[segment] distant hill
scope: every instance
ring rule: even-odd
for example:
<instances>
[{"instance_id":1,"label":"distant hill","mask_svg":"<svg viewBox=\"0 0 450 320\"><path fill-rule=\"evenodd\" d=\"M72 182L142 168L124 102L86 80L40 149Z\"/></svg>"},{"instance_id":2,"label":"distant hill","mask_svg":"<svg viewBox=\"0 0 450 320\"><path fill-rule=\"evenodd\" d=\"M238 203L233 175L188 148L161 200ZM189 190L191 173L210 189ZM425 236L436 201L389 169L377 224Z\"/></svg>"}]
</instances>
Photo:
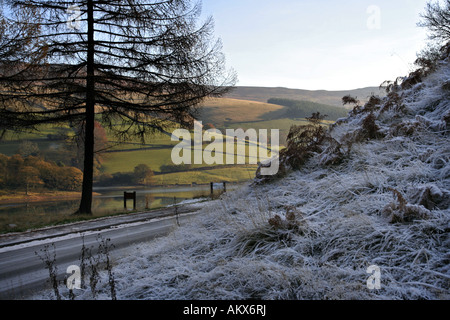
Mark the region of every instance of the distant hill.
<instances>
[{"instance_id":1,"label":"distant hill","mask_svg":"<svg viewBox=\"0 0 450 320\"><path fill-rule=\"evenodd\" d=\"M220 130L227 129L236 129L241 128L245 130L250 129L276 129L280 130L280 140L283 145L292 125L304 125L306 121L304 117L310 117L314 112L319 112L323 115L328 115L325 119L332 122L340 118L348 116L348 110L342 107L338 107L309 101L274 98L269 99L268 103L255 101L226 98L217 98L215 99L208 99L202 103L199 113L199 119L206 125L210 124Z\"/></svg>"},{"instance_id":2,"label":"distant hill","mask_svg":"<svg viewBox=\"0 0 450 320\"><path fill-rule=\"evenodd\" d=\"M235 99L256 101L265 103L272 98L278 98L296 100L312 101L313 102L335 106L342 107L342 97L349 94L356 97L363 103L367 101L369 97L373 94L381 96L385 96L385 92L377 87L370 87L351 90L333 91L320 90L316 91L297 89L291 89L279 87L278 88L262 87L241 87L237 86L225 97Z\"/></svg>"}]
</instances>

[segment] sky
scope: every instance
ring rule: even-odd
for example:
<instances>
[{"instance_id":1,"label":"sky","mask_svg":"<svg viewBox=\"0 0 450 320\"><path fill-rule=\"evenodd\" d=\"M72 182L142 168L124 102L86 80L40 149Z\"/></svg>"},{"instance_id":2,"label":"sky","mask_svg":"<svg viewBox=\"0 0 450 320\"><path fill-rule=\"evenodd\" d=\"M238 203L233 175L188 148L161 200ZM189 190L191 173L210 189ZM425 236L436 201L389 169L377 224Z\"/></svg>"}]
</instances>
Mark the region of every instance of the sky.
<instances>
[{"instance_id":1,"label":"sky","mask_svg":"<svg viewBox=\"0 0 450 320\"><path fill-rule=\"evenodd\" d=\"M215 36L222 40L227 67L235 70L238 75L238 86L282 87L312 90L346 90L379 85L386 80L394 80L399 76L404 76L413 70L413 63L418 52L425 46L427 38L427 30L417 26L428 0L235 0L202 0L203 16L213 16L215 24Z\"/></svg>"}]
</instances>

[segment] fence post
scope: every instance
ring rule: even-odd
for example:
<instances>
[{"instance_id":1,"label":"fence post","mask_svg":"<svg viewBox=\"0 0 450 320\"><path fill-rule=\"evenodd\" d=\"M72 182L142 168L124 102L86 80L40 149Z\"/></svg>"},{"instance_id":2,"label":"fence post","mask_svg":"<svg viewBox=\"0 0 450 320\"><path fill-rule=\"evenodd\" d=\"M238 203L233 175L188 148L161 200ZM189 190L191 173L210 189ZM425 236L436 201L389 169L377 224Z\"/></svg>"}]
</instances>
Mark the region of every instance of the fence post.
<instances>
[{"instance_id":1,"label":"fence post","mask_svg":"<svg viewBox=\"0 0 450 320\"><path fill-rule=\"evenodd\" d=\"M133 210L136 211L136 191L131 193L124 192L124 208L126 211L127 207L127 199L133 199Z\"/></svg>"},{"instance_id":2,"label":"fence post","mask_svg":"<svg viewBox=\"0 0 450 320\"><path fill-rule=\"evenodd\" d=\"M225 194L226 192L226 183L224 180L223 184L223 188Z\"/></svg>"},{"instance_id":3,"label":"fence post","mask_svg":"<svg viewBox=\"0 0 450 320\"><path fill-rule=\"evenodd\" d=\"M210 191L211 197L213 197L214 189L214 184L212 181L210 184Z\"/></svg>"},{"instance_id":4,"label":"fence post","mask_svg":"<svg viewBox=\"0 0 450 320\"><path fill-rule=\"evenodd\" d=\"M174 201L175 213L176 221L178 226L180 226L179 218L178 214L178 210L177 201L176 197L174 197Z\"/></svg>"}]
</instances>

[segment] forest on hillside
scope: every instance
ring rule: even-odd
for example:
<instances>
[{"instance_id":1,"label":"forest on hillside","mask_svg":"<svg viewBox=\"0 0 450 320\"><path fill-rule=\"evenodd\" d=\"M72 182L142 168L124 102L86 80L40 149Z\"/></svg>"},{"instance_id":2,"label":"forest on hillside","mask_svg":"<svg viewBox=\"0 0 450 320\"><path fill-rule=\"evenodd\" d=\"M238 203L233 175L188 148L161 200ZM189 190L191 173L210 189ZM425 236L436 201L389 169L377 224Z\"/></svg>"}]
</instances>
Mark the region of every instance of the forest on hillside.
<instances>
[{"instance_id":1,"label":"forest on hillside","mask_svg":"<svg viewBox=\"0 0 450 320\"><path fill-rule=\"evenodd\" d=\"M319 112L324 115L327 115L327 120L336 120L340 118L346 117L348 114L348 110L324 104L312 102L313 101L297 100L281 98L272 98L268 100L268 103L284 106L287 108L283 110L282 118L305 118L309 117L314 113Z\"/></svg>"}]
</instances>

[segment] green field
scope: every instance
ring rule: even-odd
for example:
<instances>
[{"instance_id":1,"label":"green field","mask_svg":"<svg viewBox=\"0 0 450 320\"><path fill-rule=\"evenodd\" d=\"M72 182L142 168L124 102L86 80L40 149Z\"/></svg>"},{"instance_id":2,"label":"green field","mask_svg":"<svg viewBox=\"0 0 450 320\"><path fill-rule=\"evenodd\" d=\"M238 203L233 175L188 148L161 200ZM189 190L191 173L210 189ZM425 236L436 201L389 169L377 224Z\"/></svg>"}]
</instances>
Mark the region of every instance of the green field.
<instances>
[{"instance_id":1,"label":"green field","mask_svg":"<svg viewBox=\"0 0 450 320\"><path fill-rule=\"evenodd\" d=\"M171 155L174 147L179 142L172 142L170 138L166 136L164 139L160 137L158 145L154 146L150 144L145 146L140 150L131 149L129 144L120 151L110 152L106 155L106 160L103 166L103 173L112 174L119 172L131 172L138 164L146 164L156 173L152 183L156 185L189 184L195 183L200 184L206 184L212 182L219 182L223 181L232 182L242 182L253 178L258 165L250 165L248 145L246 145L245 165L226 165L226 155L227 149L225 141L225 136L222 146L223 150L222 157L222 162L216 165L194 164L191 165L191 170L173 173L160 174L162 165L172 165ZM235 144L233 153L237 153L238 144ZM191 150L191 159L193 160L194 150ZM204 143L203 149L210 144Z\"/></svg>"},{"instance_id":2,"label":"green field","mask_svg":"<svg viewBox=\"0 0 450 320\"><path fill-rule=\"evenodd\" d=\"M161 165L167 164L170 159L171 155L171 149L167 148L165 149L149 150L108 153L107 158L103 166L104 168L104 172L112 174L118 172L128 172L133 171L134 167L140 164L145 164L149 166L154 172L160 171Z\"/></svg>"},{"instance_id":3,"label":"green field","mask_svg":"<svg viewBox=\"0 0 450 320\"><path fill-rule=\"evenodd\" d=\"M200 184L207 184L211 182L227 182L236 183L248 181L254 178L257 166L246 165L244 166L238 166L231 168L211 168L210 170L194 171L190 171L178 173L172 173L161 175L156 175L154 178L154 185L172 185L176 184L183 185L189 185L193 183Z\"/></svg>"},{"instance_id":4,"label":"green field","mask_svg":"<svg viewBox=\"0 0 450 320\"><path fill-rule=\"evenodd\" d=\"M119 143L112 133L106 131L109 147L102 155L103 161L99 174L113 175L119 173L131 173L137 165L144 164L148 165L155 173L152 183L156 185L193 184L191 183L204 184L211 182L243 182L254 178L257 166L250 163L248 156L246 158L246 165L225 166L221 164L208 166L204 164L200 165L191 165L186 171L166 173L161 172L161 166L173 165L171 155L173 147L179 143L171 141L171 137L166 134L156 134L147 136L144 144L137 138ZM204 124L210 124L225 133L224 129L267 129L270 137L270 129L280 129L280 144L283 145L291 125L306 125L306 119L275 118L270 120L268 117L283 114L284 106L259 102L225 98L220 99L209 99L204 102L200 111L200 120ZM63 133L70 137L74 135L74 131L67 126L54 127L50 126L42 126L39 132L29 133L8 134L0 143L0 152L10 156L18 152L21 141L31 141L36 144L43 155L48 159L57 162L65 162L58 158L64 150L64 141L54 138ZM207 147L207 143L202 147Z\"/></svg>"},{"instance_id":5,"label":"green field","mask_svg":"<svg viewBox=\"0 0 450 320\"><path fill-rule=\"evenodd\" d=\"M253 121L261 121L265 120L264 116L280 110L284 108L283 106L259 102L224 98L219 99L209 99L204 102L200 111L200 118L204 124L211 123L218 128L221 128L231 123L239 123Z\"/></svg>"}]
</instances>

